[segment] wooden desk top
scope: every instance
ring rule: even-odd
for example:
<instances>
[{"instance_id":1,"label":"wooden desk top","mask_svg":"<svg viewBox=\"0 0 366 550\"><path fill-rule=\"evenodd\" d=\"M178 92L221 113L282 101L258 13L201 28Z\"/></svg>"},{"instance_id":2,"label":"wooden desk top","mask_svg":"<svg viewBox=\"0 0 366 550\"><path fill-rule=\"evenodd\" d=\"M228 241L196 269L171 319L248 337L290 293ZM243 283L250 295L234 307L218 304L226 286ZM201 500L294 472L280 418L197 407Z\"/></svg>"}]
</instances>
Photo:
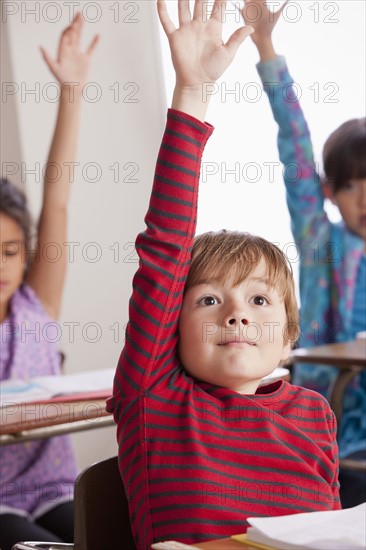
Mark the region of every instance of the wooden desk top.
<instances>
[{"instance_id":1,"label":"wooden desk top","mask_svg":"<svg viewBox=\"0 0 366 550\"><path fill-rule=\"evenodd\" d=\"M342 368L348 368L351 366L357 366L366 368L366 339L358 339L350 342L324 345L311 348L300 348L293 351L291 355L292 362L294 362L329 364Z\"/></svg>"},{"instance_id":2,"label":"wooden desk top","mask_svg":"<svg viewBox=\"0 0 366 550\"><path fill-rule=\"evenodd\" d=\"M253 546L249 546L245 544L245 545L230 538L221 539L202 543L195 544L192 548L198 548L204 550L250 550L254 548ZM258 548L254 549L258 550Z\"/></svg>"},{"instance_id":3,"label":"wooden desk top","mask_svg":"<svg viewBox=\"0 0 366 550\"><path fill-rule=\"evenodd\" d=\"M13 435L17 437L18 440L33 439L32 434L34 434L36 438L50 436L53 430L54 434L59 433L65 433L69 431L74 431L113 424L112 416L106 411L105 404L105 398L101 399L89 400L47 402L14 404L0 408L0 437L9 443L8 439ZM22 438L22 435L28 434Z\"/></svg>"},{"instance_id":4,"label":"wooden desk top","mask_svg":"<svg viewBox=\"0 0 366 550\"><path fill-rule=\"evenodd\" d=\"M5 434L9 434L31 429L50 426L83 420L86 421L103 417L109 415L105 408L105 398L100 400L86 401L50 402L13 404L5 407L0 407L0 435Z\"/></svg>"}]
</instances>

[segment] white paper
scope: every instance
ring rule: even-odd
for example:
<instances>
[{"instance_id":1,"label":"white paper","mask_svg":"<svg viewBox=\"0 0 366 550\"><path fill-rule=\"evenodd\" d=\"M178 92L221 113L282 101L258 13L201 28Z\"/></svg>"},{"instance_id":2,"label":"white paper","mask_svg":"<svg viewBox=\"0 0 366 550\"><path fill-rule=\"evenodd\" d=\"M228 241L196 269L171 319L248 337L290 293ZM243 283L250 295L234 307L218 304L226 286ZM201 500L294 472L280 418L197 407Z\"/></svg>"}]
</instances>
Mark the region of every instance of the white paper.
<instances>
[{"instance_id":1,"label":"white paper","mask_svg":"<svg viewBox=\"0 0 366 550\"><path fill-rule=\"evenodd\" d=\"M248 518L248 522L267 537L272 539L272 545L285 550L287 544L299 549L316 550L365 550L366 546L366 502L358 506L348 509L331 511L315 512L266 518Z\"/></svg>"},{"instance_id":2,"label":"white paper","mask_svg":"<svg viewBox=\"0 0 366 550\"><path fill-rule=\"evenodd\" d=\"M11 403L18 403L42 400L46 400L59 395L69 395L76 393L90 392L104 390L108 390L112 391L115 369L101 369L103 370L91 371L67 375L37 377L27 380L11 379L5 380L0 383L0 406L4 406Z\"/></svg>"}]
</instances>

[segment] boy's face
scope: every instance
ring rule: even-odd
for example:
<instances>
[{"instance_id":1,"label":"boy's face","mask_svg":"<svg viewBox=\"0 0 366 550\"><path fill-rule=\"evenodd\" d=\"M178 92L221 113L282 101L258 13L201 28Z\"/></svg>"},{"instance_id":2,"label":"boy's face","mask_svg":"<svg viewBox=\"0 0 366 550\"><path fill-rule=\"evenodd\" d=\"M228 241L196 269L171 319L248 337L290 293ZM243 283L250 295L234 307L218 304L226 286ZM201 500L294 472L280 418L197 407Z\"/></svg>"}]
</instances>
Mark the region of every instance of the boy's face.
<instances>
[{"instance_id":1,"label":"boy's face","mask_svg":"<svg viewBox=\"0 0 366 550\"><path fill-rule=\"evenodd\" d=\"M266 264L263 258L243 282L234 287L229 279L222 287L217 281L197 285L187 291L183 300L179 325L179 352L183 366L192 376L206 382L231 389L239 393L254 394L262 378L270 373L279 365L280 361L288 358L290 351L290 343L284 343L287 318L284 304L277 290L269 286Z\"/></svg>"},{"instance_id":2,"label":"boy's face","mask_svg":"<svg viewBox=\"0 0 366 550\"><path fill-rule=\"evenodd\" d=\"M366 241L366 179L358 179L356 180L351 180L348 184L338 191L331 197L333 202L337 205L344 221L348 228L354 233Z\"/></svg>"}]
</instances>

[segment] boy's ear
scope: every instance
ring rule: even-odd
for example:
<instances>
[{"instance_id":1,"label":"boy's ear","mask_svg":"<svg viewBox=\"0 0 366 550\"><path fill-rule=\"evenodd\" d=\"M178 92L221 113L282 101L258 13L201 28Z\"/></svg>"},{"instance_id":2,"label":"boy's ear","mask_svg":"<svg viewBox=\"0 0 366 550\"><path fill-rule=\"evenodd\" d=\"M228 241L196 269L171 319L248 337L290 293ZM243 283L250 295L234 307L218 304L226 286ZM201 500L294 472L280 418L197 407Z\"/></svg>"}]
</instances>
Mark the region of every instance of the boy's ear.
<instances>
[{"instance_id":1,"label":"boy's ear","mask_svg":"<svg viewBox=\"0 0 366 550\"><path fill-rule=\"evenodd\" d=\"M323 195L325 199L329 199L333 204L336 204L336 200L333 193L332 189L330 185L327 181L323 181L322 184L322 189Z\"/></svg>"}]
</instances>

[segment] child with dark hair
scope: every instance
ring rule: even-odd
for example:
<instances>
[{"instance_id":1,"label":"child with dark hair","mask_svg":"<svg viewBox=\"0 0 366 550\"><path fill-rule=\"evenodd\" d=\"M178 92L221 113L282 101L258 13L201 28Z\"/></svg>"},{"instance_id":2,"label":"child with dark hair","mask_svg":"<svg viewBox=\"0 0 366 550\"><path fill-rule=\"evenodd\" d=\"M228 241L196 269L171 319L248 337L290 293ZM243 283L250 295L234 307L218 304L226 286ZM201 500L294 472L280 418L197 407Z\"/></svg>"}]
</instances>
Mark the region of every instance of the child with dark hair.
<instances>
[{"instance_id":1,"label":"child with dark hair","mask_svg":"<svg viewBox=\"0 0 366 550\"><path fill-rule=\"evenodd\" d=\"M246 531L250 515L270 516L339 508L336 421L327 401L317 393L279 381L261 386L262 380L290 355L291 341L296 340L298 331L298 312L291 269L285 256L276 246L261 238L241 232L223 231L208 233L195 238L200 167L203 151L213 129L205 120L208 103L202 99L203 83L215 83L232 61L240 45L251 31L251 27L241 27L224 43L222 39L222 22L225 16L225 2L215 0L210 18L203 18L204 0L196 0L192 15L187 0L178 0L179 27L173 24L164 1L158 0L158 13L169 42L176 75L176 87L158 157L145 230L137 236L136 247L141 262L134 278L125 343L115 375L113 396L107 403L118 425L119 465L128 501L132 528L138 550L150 550L152 542L175 539L190 544Z\"/></svg>"},{"instance_id":2,"label":"child with dark hair","mask_svg":"<svg viewBox=\"0 0 366 550\"><path fill-rule=\"evenodd\" d=\"M284 57L277 55L272 42L272 32L286 3L274 14L270 12L264 0L246 0L246 7L243 11L244 18L251 3L256 3L261 15L252 25L255 31L251 37L259 52L260 62L257 66L265 90L268 94L273 114L279 126L278 145L281 162L290 169L284 171L288 205L294 238L301 252L300 278L301 318L301 331L300 346L309 347L329 343L349 341L366 328L366 258L365 251L366 227L366 118L349 120L333 132L326 141L323 152L324 178L320 178L315 170L312 146L308 128L295 93L291 87L293 81L288 71ZM366 459L366 372L362 372L349 384L344 398L342 422L339 428L340 458ZM306 387L328 396L338 372L336 368L322 365L295 365L292 382ZM364 472L350 472L344 469L340 474L342 506L347 507L366 501L366 477ZM329 199L338 207L343 222L335 224L330 221L324 209L324 197ZM290 166L295 166L298 177L294 178Z\"/></svg>"},{"instance_id":3,"label":"child with dark hair","mask_svg":"<svg viewBox=\"0 0 366 550\"><path fill-rule=\"evenodd\" d=\"M57 60L53 60L43 49L44 59L60 84L61 90L57 122L45 172L43 203L34 258L30 256L31 242L31 220L25 194L7 180L0 179L0 330L1 343L0 380L21 379L60 373L60 358L56 344L42 336L44 328L59 316L66 270L67 212L70 188L70 182L63 163L75 161L83 87L87 81L90 61L99 37L95 37L85 54L81 52L79 45L83 21L79 13L61 36ZM77 472L71 441L67 435L44 440L10 445L0 448L0 546L2 550L10 550L15 543L24 540L73 542L73 488ZM43 248L53 242L63 251L57 262L49 262ZM55 183L52 170L56 166L61 169L61 176Z\"/></svg>"},{"instance_id":4,"label":"child with dark hair","mask_svg":"<svg viewBox=\"0 0 366 550\"><path fill-rule=\"evenodd\" d=\"M323 150L323 163L325 175L325 182L329 184L333 194L340 190L352 179L361 180L366 178L366 153L365 149L366 133L366 129L365 118L348 120L340 126L329 136L324 145Z\"/></svg>"}]
</instances>

